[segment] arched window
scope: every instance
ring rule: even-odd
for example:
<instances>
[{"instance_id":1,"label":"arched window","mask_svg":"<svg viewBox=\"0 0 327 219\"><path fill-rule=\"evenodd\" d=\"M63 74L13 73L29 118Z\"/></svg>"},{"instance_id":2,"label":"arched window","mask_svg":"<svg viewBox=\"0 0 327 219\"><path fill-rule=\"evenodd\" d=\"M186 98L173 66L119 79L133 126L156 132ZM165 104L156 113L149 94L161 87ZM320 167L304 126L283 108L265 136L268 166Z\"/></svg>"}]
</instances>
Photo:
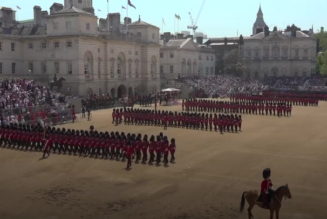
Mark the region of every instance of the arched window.
<instances>
[{"instance_id":1,"label":"arched window","mask_svg":"<svg viewBox=\"0 0 327 219\"><path fill-rule=\"evenodd\" d=\"M102 61L101 58L98 58L98 76L99 80L101 77L101 73L102 71L101 72L102 68L101 70L102 65Z\"/></svg>"},{"instance_id":2,"label":"arched window","mask_svg":"<svg viewBox=\"0 0 327 219\"><path fill-rule=\"evenodd\" d=\"M110 60L110 77L113 78L115 77L115 60L116 59L112 58Z\"/></svg>"},{"instance_id":3,"label":"arched window","mask_svg":"<svg viewBox=\"0 0 327 219\"><path fill-rule=\"evenodd\" d=\"M278 46L274 46L272 49L272 54L274 59L278 59L280 56L280 48Z\"/></svg>"},{"instance_id":4,"label":"arched window","mask_svg":"<svg viewBox=\"0 0 327 219\"><path fill-rule=\"evenodd\" d=\"M186 74L186 61L184 58L182 61L182 75L185 76Z\"/></svg>"},{"instance_id":5,"label":"arched window","mask_svg":"<svg viewBox=\"0 0 327 219\"><path fill-rule=\"evenodd\" d=\"M197 75L197 64L195 60L193 62L193 75Z\"/></svg>"},{"instance_id":6,"label":"arched window","mask_svg":"<svg viewBox=\"0 0 327 219\"><path fill-rule=\"evenodd\" d=\"M187 62L187 75L193 74L192 73L192 61L189 59Z\"/></svg>"},{"instance_id":7,"label":"arched window","mask_svg":"<svg viewBox=\"0 0 327 219\"><path fill-rule=\"evenodd\" d=\"M128 78L132 78L132 61L130 58L128 61Z\"/></svg>"},{"instance_id":8,"label":"arched window","mask_svg":"<svg viewBox=\"0 0 327 219\"><path fill-rule=\"evenodd\" d=\"M154 55L151 59L151 76L152 78L156 78L157 70L157 59Z\"/></svg>"},{"instance_id":9,"label":"arched window","mask_svg":"<svg viewBox=\"0 0 327 219\"><path fill-rule=\"evenodd\" d=\"M93 65L94 61L93 60L93 56L91 52L89 51L85 53L84 58L84 73L86 78L89 79L93 79Z\"/></svg>"},{"instance_id":10,"label":"arched window","mask_svg":"<svg viewBox=\"0 0 327 219\"><path fill-rule=\"evenodd\" d=\"M135 78L139 78L139 61L137 58L135 61Z\"/></svg>"},{"instance_id":11,"label":"arched window","mask_svg":"<svg viewBox=\"0 0 327 219\"><path fill-rule=\"evenodd\" d=\"M118 56L117 61L117 75L118 79L125 79L126 77L126 62L125 55L122 53Z\"/></svg>"}]
</instances>

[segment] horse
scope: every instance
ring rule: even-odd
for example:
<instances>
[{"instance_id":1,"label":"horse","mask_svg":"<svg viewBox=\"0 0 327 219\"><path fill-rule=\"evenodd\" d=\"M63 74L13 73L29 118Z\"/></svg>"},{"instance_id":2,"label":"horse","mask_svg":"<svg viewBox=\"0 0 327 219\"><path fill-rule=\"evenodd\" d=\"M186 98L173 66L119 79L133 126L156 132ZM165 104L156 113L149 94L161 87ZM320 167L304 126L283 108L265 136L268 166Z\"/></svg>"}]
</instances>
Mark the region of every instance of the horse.
<instances>
[{"instance_id":1,"label":"horse","mask_svg":"<svg viewBox=\"0 0 327 219\"><path fill-rule=\"evenodd\" d=\"M279 219L279 212L282 206L282 200L283 198L287 198L291 199L291 193L289 188L288 185L287 185L279 187L272 196L269 206L264 206L264 203L259 202L257 201L259 196L257 191L249 191L243 192L241 199L240 208L241 213L244 209L245 204L245 200L247 201L249 205L248 212L248 217L249 219L254 218L251 211L255 205L265 209L270 210L270 219L274 219L274 214L276 211L276 219Z\"/></svg>"},{"instance_id":2,"label":"horse","mask_svg":"<svg viewBox=\"0 0 327 219\"><path fill-rule=\"evenodd\" d=\"M53 90L54 87L57 87L58 90L62 90L61 89L63 85L64 80L65 82L65 78L61 77L57 80L53 81L52 80L49 84L50 88L50 90Z\"/></svg>"}]
</instances>

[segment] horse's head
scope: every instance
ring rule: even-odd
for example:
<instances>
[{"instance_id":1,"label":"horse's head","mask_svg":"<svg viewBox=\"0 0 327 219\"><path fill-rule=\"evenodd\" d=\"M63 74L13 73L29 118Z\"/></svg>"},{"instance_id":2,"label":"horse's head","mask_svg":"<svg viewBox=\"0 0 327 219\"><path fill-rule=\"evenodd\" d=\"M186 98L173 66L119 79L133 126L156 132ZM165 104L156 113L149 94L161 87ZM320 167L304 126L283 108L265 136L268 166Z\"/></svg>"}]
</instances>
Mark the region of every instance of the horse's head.
<instances>
[{"instance_id":1,"label":"horse's head","mask_svg":"<svg viewBox=\"0 0 327 219\"><path fill-rule=\"evenodd\" d=\"M291 199L292 197L288 184L287 183L284 187L284 197Z\"/></svg>"}]
</instances>

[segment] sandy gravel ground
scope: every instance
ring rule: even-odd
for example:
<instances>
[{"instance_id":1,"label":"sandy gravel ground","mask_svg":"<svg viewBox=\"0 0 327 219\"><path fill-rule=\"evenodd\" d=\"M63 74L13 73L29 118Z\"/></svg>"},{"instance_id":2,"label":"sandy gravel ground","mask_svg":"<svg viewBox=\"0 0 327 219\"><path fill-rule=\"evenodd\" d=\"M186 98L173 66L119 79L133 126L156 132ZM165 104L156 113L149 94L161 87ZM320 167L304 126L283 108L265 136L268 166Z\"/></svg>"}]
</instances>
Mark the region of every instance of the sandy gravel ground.
<instances>
[{"instance_id":1,"label":"sandy gravel ground","mask_svg":"<svg viewBox=\"0 0 327 219\"><path fill-rule=\"evenodd\" d=\"M0 218L105 218L180 219L197 218L246 219L248 214L239 212L240 197L243 191L251 189L259 189L262 169L266 167L272 168L272 179L275 187L289 183L293 199L283 201L283 207L281 211L281 219L323 219L327 218L327 110L327 103L321 103L319 107L295 107L292 118L283 118L259 116L244 116L242 134L221 134L209 132L170 128L166 131L161 128L150 127L120 126L116 127L111 124L111 110L95 111L91 123L81 119L74 124L69 124L65 127L86 129L92 124L99 130L112 130L148 134L163 132L170 137L175 137L177 142L177 163L167 168L144 165L133 165L132 171L125 171L125 163L114 161L53 154L46 160L40 160L41 154L36 152L24 152L0 148ZM268 218L268 212L255 207L254 212L255 218ZM178 110L182 107L165 107L165 109Z\"/></svg>"}]
</instances>

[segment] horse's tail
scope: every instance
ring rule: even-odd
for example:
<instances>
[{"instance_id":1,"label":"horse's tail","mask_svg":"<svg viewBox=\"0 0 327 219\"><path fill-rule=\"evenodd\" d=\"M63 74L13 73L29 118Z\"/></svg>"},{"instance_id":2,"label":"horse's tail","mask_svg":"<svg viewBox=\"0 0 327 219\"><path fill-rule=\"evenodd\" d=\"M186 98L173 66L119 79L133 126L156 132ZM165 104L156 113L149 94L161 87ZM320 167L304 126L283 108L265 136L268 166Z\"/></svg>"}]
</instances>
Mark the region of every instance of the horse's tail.
<instances>
[{"instance_id":1,"label":"horse's tail","mask_svg":"<svg viewBox=\"0 0 327 219\"><path fill-rule=\"evenodd\" d=\"M241 213L244 209L245 203L245 192L243 192L241 199L240 208Z\"/></svg>"}]
</instances>

